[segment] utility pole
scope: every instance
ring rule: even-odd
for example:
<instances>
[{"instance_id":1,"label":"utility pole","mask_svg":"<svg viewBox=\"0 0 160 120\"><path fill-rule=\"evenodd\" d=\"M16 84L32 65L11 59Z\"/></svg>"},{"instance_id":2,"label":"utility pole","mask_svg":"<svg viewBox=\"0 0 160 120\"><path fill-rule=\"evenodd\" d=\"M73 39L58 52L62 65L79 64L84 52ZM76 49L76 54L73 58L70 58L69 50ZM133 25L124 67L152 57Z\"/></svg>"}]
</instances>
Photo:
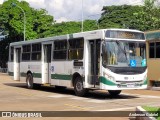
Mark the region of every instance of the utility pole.
<instances>
[{"instance_id":1,"label":"utility pole","mask_svg":"<svg viewBox=\"0 0 160 120\"><path fill-rule=\"evenodd\" d=\"M81 10L82 17L81 30L82 33L83 31L83 18L84 20L83 16L84 18L83 9L83 0L82 1L82 12Z\"/></svg>"}]
</instances>

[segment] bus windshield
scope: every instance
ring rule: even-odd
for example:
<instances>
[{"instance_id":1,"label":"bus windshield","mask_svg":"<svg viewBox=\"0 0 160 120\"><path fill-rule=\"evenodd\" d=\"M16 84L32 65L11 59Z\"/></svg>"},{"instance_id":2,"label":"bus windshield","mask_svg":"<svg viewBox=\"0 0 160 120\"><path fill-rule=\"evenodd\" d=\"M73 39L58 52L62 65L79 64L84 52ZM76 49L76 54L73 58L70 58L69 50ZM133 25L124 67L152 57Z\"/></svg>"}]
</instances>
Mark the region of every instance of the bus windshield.
<instances>
[{"instance_id":1,"label":"bus windshield","mask_svg":"<svg viewBox=\"0 0 160 120\"><path fill-rule=\"evenodd\" d=\"M146 48L145 43L124 41L104 41L102 45L102 51L103 59L102 57L103 62L103 66L105 67L109 66L122 67L145 67L146 65Z\"/></svg>"}]
</instances>

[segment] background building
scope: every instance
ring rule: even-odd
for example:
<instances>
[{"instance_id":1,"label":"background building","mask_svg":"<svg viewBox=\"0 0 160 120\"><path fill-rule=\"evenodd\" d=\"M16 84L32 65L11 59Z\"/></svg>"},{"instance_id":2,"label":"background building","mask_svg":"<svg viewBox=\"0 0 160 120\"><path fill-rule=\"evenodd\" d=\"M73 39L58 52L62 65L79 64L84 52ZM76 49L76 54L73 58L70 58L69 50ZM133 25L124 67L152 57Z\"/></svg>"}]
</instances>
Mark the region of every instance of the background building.
<instances>
[{"instance_id":1,"label":"background building","mask_svg":"<svg viewBox=\"0 0 160 120\"><path fill-rule=\"evenodd\" d=\"M146 40L147 38L146 44L147 60L148 72L149 86L160 86L160 30L157 30L153 31L149 31L145 32L146 34Z\"/></svg>"}]
</instances>

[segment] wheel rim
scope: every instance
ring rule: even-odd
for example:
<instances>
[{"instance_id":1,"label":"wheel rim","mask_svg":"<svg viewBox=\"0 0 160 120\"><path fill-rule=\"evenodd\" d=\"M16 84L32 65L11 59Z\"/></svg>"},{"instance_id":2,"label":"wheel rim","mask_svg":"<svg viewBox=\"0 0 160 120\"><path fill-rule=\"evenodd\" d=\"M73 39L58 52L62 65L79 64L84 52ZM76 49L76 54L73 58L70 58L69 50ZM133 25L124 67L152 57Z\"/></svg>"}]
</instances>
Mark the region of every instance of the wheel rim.
<instances>
[{"instance_id":1,"label":"wheel rim","mask_svg":"<svg viewBox=\"0 0 160 120\"><path fill-rule=\"evenodd\" d=\"M27 83L28 87L31 87L31 79L30 75L27 79Z\"/></svg>"},{"instance_id":2,"label":"wheel rim","mask_svg":"<svg viewBox=\"0 0 160 120\"><path fill-rule=\"evenodd\" d=\"M82 82L78 81L76 85L76 90L78 91L82 91L83 90L83 86Z\"/></svg>"}]
</instances>

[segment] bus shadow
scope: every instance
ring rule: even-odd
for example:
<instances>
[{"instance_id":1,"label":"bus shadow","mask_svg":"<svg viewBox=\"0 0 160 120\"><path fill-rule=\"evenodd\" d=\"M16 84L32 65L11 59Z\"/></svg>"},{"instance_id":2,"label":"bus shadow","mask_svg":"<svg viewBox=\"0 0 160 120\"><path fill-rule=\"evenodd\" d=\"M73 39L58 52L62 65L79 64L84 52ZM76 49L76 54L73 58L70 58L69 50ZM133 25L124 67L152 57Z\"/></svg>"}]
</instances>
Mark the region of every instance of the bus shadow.
<instances>
[{"instance_id":1,"label":"bus shadow","mask_svg":"<svg viewBox=\"0 0 160 120\"><path fill-rule=\"evenodd\" d=\"M131 95L126 94L128 95L126 95L122 93L119 95L115 96L111 96L107 91L108 90L104 91L105 90L101 91L99 90L97 91L90 91L87 95L86 97L88 98L100 100L108 99L112 100L121 99L132 99L139 98L139 97Z\"/></svg>"},{"instance_id":2,"label":"bus shadow","mask_svg":"<svg viewBox=\"0 0 160 120\"><path fill-rule=\"evenodd\" d=\"M116 96L111 96L108 92L103 90L104 91L100 90L91 90L83 97L86 98L100 100L104 100L109 99L113 100L120 99L134 99L139 98L138 96L130 95L121 93L120 95ZM44 92L48 92L60 94L67 95L75 96L75 94L73 88L66 88L60 87L58 88L54 87L42 86L39 88L33 89L35 90ZM26 85L26 83L5 83L3 84L7 86L21 88L29 90Z\"/></svg>"}]
</instances>

